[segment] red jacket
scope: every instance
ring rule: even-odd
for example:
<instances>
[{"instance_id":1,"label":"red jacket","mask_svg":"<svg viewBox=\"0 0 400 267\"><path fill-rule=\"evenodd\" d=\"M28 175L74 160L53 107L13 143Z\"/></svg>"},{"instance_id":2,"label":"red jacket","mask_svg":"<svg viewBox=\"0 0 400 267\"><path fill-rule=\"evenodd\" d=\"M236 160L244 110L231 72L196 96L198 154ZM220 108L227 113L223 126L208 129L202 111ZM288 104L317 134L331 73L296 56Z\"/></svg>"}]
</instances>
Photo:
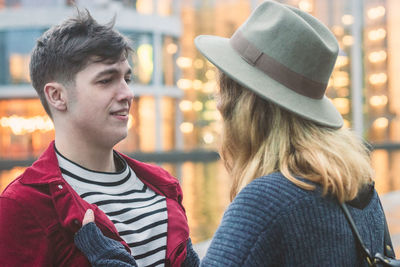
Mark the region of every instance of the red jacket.
<instances>
[{"instance_id":1,"label":"red jacket","mask_svg":"<svg viewBox=\"0 0 400 267\"><path fill-rule=\"evenodd\" d=\"M73 235L80 229L82 219L86 210L90 207L94 211L97 225L105 235L119 241L129 250L127 244L122 240L113 224L108 218L96 205L92 205L82 199L62 177L54 149L54 141L36 162L8 186L0 196L0 266L31 266L90 266L89 262L74 244ZM160 167L142 163L122 155L141 181L160 195L166 196L168 213L168 227L166 261L166 266L180 266L186 256L186 243L189 237L189 233L185 211L182 205L182 192L177 180Z\"/></svg>"}]
</instances>

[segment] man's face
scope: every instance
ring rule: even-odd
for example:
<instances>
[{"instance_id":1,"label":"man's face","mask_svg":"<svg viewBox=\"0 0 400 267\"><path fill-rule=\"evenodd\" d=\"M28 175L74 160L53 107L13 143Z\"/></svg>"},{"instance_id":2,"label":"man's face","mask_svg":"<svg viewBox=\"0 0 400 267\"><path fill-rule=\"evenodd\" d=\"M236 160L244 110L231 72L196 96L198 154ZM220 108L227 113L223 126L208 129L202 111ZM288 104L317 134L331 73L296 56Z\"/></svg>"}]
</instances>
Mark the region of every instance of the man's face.
<instances>
[{"instance_id":1,"label":"man's face","mask_svg":"<svg viewBox=\"0 0 400 267\"><path fill-rule=\"evenodd\" d=\"M75 75L75 86L69 89L68 121L73 128L69 127L74 134L71 138L81 138L90 144L107 148L111 148L116 144L127 136L127 124L129 115L129 111L133 97L133 93L128 85L131 79L131 69L127 60L123 60L111 64L107 64L103 62L91 63Z\"/></svg>"}]
</instances>

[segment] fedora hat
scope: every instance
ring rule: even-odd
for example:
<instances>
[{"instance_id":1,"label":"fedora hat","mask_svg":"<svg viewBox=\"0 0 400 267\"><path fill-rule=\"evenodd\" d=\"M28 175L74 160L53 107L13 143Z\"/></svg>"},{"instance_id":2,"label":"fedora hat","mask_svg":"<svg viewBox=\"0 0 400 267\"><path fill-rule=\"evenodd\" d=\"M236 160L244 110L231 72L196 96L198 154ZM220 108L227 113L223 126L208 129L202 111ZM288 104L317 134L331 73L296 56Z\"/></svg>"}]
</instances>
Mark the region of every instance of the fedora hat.
<instances>
[{"instance_id":1,"label":"fedora hat","mask_svg":"<svg viewBox=\"0 0 400 267\"><path fill-rule=\"evenodd\" d=\"M208 35L201 35L195 38L195 44L198 50L212 63L231 78L262 97L302 117L328 127L339 128L343 125L343 118L332 103L324 94L331 74L334 67L339 49L336 39L326 26L309 14L298 9L272 1L266 1L258 6L244 24L240 26L230 39Z\"/></svg>"}]
</instances>

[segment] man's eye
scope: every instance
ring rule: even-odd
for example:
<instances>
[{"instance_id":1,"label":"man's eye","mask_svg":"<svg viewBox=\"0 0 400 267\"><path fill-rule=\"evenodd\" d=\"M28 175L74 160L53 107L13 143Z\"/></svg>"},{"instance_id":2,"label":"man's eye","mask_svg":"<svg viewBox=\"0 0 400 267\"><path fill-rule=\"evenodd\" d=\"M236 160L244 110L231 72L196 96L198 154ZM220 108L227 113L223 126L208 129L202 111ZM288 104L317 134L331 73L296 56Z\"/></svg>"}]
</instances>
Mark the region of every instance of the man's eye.
<instances>
[{"instance_id":1,"label":"man's eye","mask_svg":"<svg viewBox=\"0 0 400 267\"><path fill-rule=\"evenodd\" d=\"M104 80L100 80L98 83L102 84L106 84L112 81L110 80L112 79L102 79Z\"/></svg>"},{"instance_id":2,"label":"man's eye","mask_svg":"<svg viewBox=\"0 0 400 267\"><path fill-rule=\"evenodd\" d=\"M127 84L131 83L132 79L131 77L127 77L126 79L125 77L125 80Z\"/></svg>"}]
</instances>

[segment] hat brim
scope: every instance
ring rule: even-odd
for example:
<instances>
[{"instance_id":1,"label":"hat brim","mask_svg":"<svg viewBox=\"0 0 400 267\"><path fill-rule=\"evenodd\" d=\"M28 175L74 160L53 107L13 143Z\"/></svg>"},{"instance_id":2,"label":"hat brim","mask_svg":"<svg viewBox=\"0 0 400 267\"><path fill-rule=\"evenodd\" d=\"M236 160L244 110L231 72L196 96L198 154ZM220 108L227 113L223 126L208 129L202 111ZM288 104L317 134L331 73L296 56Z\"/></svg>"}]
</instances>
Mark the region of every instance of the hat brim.
<instances>
[{"instance_id":1,"label":"hat brim","mask_svg":"<svg viewBox=\"0 0 400 267\"><path fill-rule=\"evenodd\" d=\"M324 95L322 99L315 99L304 96L293 91L271 78L263 72L246 62L231 46L228 39L216 36L206 35L201 35L195 38L195 44L198 50L212 63L226 74L239 83L255 92L260 96L304 118L314 121L321 125L335 128L339 128L343 126L343 120L341 115L330 100Z\"/></svg>"}]
</instances>

